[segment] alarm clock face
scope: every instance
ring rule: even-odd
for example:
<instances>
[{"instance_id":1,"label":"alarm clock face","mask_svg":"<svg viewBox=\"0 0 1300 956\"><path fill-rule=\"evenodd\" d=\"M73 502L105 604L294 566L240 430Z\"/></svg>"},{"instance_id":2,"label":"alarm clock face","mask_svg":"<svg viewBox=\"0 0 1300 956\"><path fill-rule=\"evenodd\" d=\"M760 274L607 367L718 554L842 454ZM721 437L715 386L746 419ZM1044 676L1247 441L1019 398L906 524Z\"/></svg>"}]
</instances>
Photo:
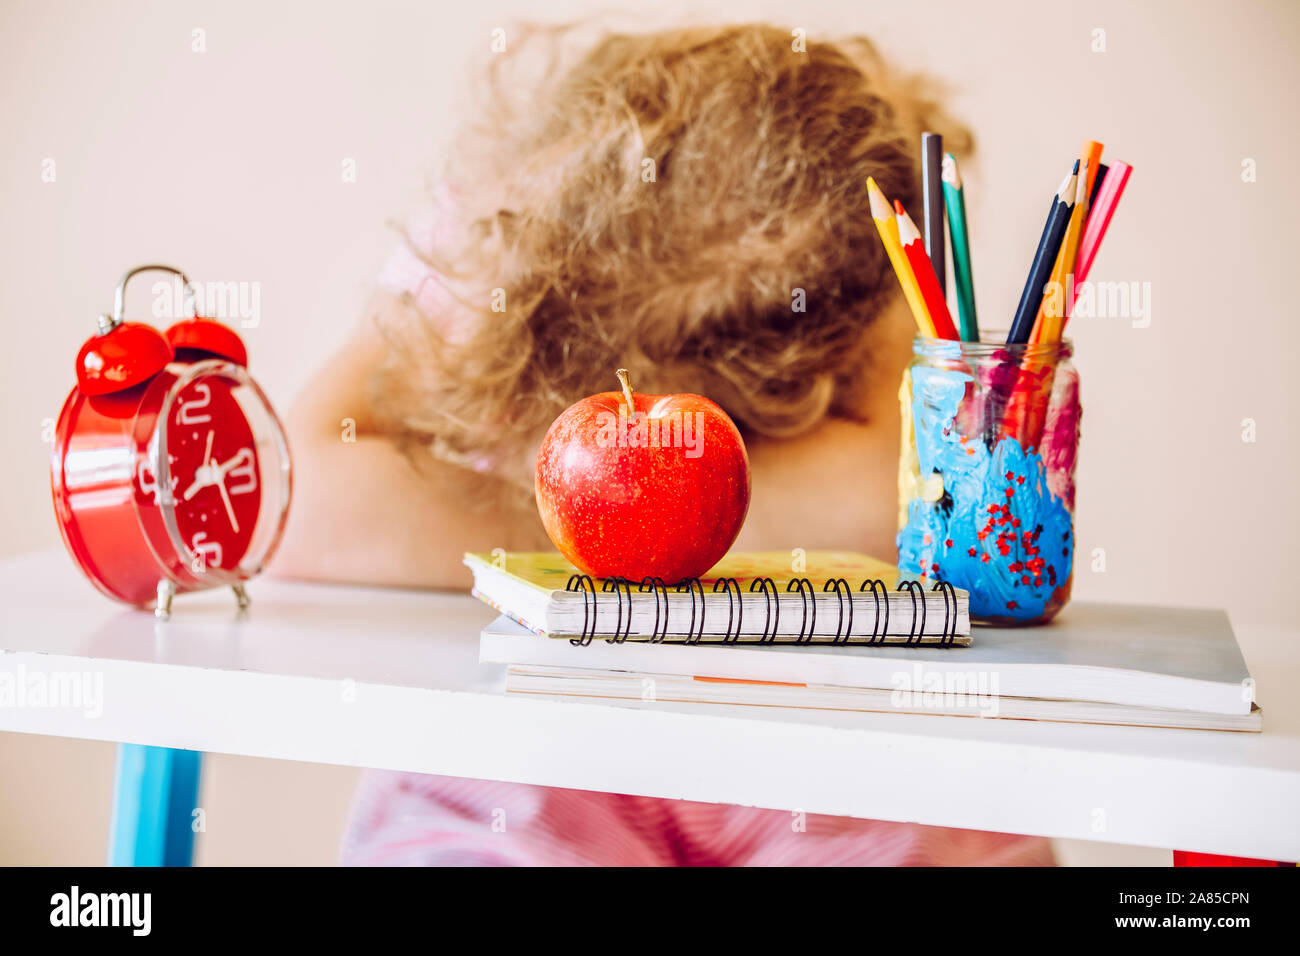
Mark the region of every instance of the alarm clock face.
<instances>
[{"instance_id":1,"label":"alarm clock face","mask_svg":"<svg viewBox=\"0 0 1300 956\"><path fill-rule=\"evenodd\" d=\"M220 580L244 579L260 570L279 540L289 499L288 452L282 430L262 392L239 365L211 359L191 366L173 365L167 370L177 375L168 388L137 471L137 494L157 503L172 547L184 570L192 577Z\"/></svg>"},{"instance_id":2,"label":"alarm clock face","mask_svg":"<svg viewBox=\"0 0 1300 956\"><path fill-rule=\"evenodd\" d=\"M180 538L207 569L235 570L248 549L261 507L260 468L255 436L235 393L237 386L224 376L212 375L193 380L178 391L165 425L169 466L175 522Z\"/></svg>"}]
</instances>

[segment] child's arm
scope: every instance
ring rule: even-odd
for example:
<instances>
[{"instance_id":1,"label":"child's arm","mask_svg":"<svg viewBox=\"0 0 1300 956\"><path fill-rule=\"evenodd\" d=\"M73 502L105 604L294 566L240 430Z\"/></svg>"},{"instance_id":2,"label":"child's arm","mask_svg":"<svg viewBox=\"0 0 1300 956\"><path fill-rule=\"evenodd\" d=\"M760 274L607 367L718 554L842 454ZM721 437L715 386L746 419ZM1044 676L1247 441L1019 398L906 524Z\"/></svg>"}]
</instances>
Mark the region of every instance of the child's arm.
<instances>
[{"instance_id":1,"label":"child's arm","mask_svg":"<svg viewBox=\"0 0 1300 956\"><path fill-rule=\"evenodd\" d=\"M540 523L519 520L500 509L476 508L485 487L495 480L427 457L418 466L377 429L369 398L369 380L383 358L385 345L369 320L319 372L293 405L286 421L293 462L293 499L285 536L272 566L276 573L290 577L414 587L465 588L471 583L460 557L465 550L542 548ZM355 420L355 442L344 441L345 419Z\"/></svg>"}]
</instances>

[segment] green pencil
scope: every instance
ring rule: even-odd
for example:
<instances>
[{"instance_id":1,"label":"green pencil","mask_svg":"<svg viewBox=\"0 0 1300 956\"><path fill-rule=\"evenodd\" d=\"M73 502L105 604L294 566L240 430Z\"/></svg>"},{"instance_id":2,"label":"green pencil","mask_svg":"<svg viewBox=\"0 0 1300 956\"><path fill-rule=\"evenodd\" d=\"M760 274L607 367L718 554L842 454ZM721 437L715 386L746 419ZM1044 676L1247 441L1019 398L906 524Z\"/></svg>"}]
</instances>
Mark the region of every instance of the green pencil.
<instances>
[{"instance_id":1,"label":"green pencil","mask_svg":"<svg viewBox=\"0 0 1300 956\"><path fill-rule=\"evenodd\" d=\"M964 191L955 157L950 153L946 153L942 165L942 178L951 242L959 311L959 331L963 341L979 341L979 331L975 303L970 256L970 248L964 199Z\"/></svg>"}]
</instances>

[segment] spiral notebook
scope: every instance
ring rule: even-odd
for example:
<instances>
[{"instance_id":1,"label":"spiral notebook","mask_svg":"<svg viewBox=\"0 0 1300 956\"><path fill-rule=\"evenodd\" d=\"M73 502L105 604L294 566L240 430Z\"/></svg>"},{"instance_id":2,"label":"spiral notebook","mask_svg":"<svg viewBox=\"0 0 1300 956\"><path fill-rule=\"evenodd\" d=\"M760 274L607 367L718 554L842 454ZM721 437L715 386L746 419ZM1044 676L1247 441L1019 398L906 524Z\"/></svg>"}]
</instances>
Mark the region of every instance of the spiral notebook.
<instances>
[{"instance_id":1,"label":"spiral notebook","mask_svg":"<svg viewBox=\"0 0 1300 956\"><path fill-rule=\"evenodd\" d=\"M728 555L704 577L672 584L658 580L594 579L579 572L558 553L496 551L492 554L465 554L464 562L474 574L474 595L536 634L568 639L584 646L599 637L615 643L632 642L699 644L845 644L966 646L971 643L967 591L920 580L883 561L852 552L739 552Z\"/></svg>"}]
</instances>

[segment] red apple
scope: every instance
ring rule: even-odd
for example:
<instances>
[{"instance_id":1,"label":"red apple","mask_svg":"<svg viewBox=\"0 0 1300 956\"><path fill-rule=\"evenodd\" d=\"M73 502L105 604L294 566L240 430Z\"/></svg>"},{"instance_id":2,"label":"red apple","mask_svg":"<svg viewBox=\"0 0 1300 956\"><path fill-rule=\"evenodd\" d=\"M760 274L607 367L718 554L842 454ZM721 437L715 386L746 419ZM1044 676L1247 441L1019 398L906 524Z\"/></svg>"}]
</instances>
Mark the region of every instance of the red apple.
<instances>
[{"instance_id":1,"label":"red apple","mask_svg":"<svg viewBox=\"0 0 1300 956\"><path fill-rule=\"evenodd\" d=\"M594 577L661 578L670 585L689 577L702 576L726 554L742 527L750 500L749 462L742 437L729 416L714 402L697 394L651 395L633 393L624 370L618 372L624 391L599 393L573 404L554 421L543 441L537 460L536 497L543 525L558 550L578 568Z\"/></svg>"}]
</instances>

